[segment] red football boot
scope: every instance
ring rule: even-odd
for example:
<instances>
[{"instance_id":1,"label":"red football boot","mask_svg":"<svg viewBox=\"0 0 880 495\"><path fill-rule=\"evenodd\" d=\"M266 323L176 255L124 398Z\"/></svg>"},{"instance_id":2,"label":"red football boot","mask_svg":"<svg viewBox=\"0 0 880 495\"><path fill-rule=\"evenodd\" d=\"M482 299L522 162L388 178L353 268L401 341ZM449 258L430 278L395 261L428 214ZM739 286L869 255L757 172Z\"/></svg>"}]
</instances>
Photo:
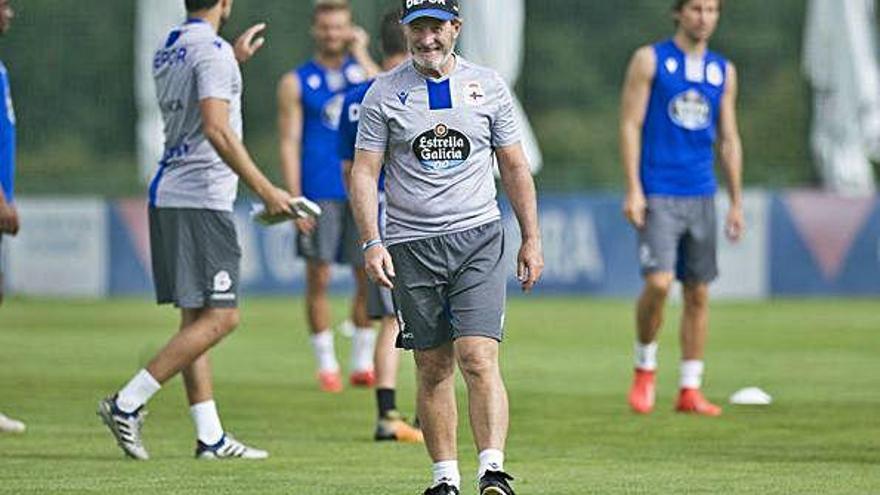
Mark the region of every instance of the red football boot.
<instances>
[{"instance_id":1,"label":"red football boot","mask_svg":"<svg viewBox=\"0 0 880 495\"><path fill-rule=\"evenodd\" d=\"M722 412L722 408L708 401L703 395L699 389L681 388L676 405L676 412L687 413L714 417L720 416Z\"/></svg>"},{"instance_id":2,"label":"red football boot","mask_svg":"<svg viewBox=\"0 0 880 495\"><path fill-rule=\"evenodd\" d=\"M374 386L376 379L374 370L370 369L366 370L363 370L352 372L349 378L352 386L367 388L370 388Z\"/></svg>"},{"instance_id":3,"label":"red football boot","mask_svg":"<svg viewBox=\"0 0 880 495\"><path fill-rule=\"evenodd\" d=\"M341 375L339 371L318 371L318 380L320 389L325 392L332 393L338 393L342 392L343 388Z\"/></svg>"},{"instance_id":4,"label":"red football boot","mask_svg":"<svg viewBox=\"0 0 880 495\"><path fill-rule=\"evenodd\" d=\"M629 404L633 411L640 414L649 414L653 409L655 401L655 370L645 370L636 368L635 372L634 379L629 395Z\"/></svg>"}]
</instances>

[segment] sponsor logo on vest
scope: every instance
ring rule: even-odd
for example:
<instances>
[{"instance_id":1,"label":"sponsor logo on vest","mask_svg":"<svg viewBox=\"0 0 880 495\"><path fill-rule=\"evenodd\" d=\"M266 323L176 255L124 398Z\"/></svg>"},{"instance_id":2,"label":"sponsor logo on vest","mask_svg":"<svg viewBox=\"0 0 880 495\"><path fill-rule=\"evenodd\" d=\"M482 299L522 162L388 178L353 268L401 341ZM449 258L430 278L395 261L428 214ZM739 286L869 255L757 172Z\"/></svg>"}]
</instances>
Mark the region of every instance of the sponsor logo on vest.
<instances>
[{"instance_id":1,"label":"sponsor logo on vest","mask_svg":"<svg viewBox=\"0 0 880 495\"><path fill-rule=\"evenodd\" d=\"M441 123L437 125L432 129L418 136L413 143L413 151L425 170L444 170L459 166L469 158L471 151L471 145L469 140L464 134Z\"/></svg>"},{"instance_id":2,"label":"sponsor logo on vest","mask_svg":"<svg viewBox=\"0 0 880 495\"><path fill-rule=\"evenodd\" d=\"M669 105L668 112L671 120L677 125L685 129L693 131L706 129L710 125L711 111L711 105L707 98L700 92L694 89L690 89L679 94L672 99Z\"/></svg>"}]
</instances>

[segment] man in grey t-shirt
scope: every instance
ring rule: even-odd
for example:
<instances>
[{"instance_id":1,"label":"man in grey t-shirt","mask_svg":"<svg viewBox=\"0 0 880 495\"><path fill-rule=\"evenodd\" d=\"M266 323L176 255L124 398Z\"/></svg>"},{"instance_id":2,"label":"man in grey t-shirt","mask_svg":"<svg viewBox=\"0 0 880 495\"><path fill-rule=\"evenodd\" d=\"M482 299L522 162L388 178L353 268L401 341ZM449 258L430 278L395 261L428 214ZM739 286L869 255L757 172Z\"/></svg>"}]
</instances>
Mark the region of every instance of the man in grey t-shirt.
<instances>
[{"instance_id":1,"label":"man in grey t-shirt","mask_svg":"<svg viewBox=\"0 0 880 495\"><path fill-rule=\"evenodd\" d=\"M502 265L503 239L493 173L493 156L498 159L503 183L522 231L522 244L518 257L518 277L527 292L537 282L543 267L535 192L508 88L494 71L472 64L452 52L461 27L457 0L433 0L429 2L403 1L403 22L412 61L378 78L362 103L355 160L351 180L353 208L362 237L367 273L377 282L392 289L400 327L398 346L414 350L418 376L418 415L433 464L433 484L425 493L431 495L459 494L461 479L457 463L454 369L457 361L469 389L471 425L480 459L480 494L513 494L503 463L508 424L507 398L498 363L499 343L503 336L506 271ZM378 238L376 181L384 161L386 174L387 230L385 239Z\"/></svg>"},{"instance_id":2,"label":"man in grey t-shirt","mask_svg":"<svg viewBox=\"0 0 880 495\"><path fill-rule=\"evenodd\" d=\"M182 373L196 430L196 457L206 459L229 458L263 459L269 453L243 445L223 431L214 399L208 351L235 328L239 319L238 298L240 252L232 212L239 176L261 198L270 214L292 214L290 194L273 186L259 170L242 143L241 96L243 87L238 64L250 58L262 46L263 38L253 39L265 26L257 24L240 37L234 48L216 33L230 15L233 0L185 0L189 20L171 31L154 57L153 72L165 127L165 151L159 170L149 189L151 255L158 304L174 304L181 312L180 330L164 348L117 393L99 402L98 413L127 457L144 460L149 457L140 439L146 403L174 374Z\"/></svg>"}]
</instances>

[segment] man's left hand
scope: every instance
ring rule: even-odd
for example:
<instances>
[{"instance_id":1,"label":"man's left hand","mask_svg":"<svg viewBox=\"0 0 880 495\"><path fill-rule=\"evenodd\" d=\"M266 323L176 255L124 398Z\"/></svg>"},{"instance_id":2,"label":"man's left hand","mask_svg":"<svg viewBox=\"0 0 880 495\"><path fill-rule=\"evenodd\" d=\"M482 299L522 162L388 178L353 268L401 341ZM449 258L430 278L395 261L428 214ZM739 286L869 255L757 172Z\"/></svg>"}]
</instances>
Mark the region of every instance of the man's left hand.
<instances>
[{"instance_id":1,"label":"man's left hand","mask_svg":"<svg viewBox=\"0 0 880 495\"><path fill-rule=\"evenodd\" d=\"M350 50L354 53L366 53L369 47L370 37L366 30L359 26L354 26L352 29L352 36L350 42Z\"/></svg>"},{"instance_id":2,"label":"man's left hand","mask_svg":"<svg viewBox=\"0 0 880 495\"><path fill-rule=\"evenodd\" d=\"M730 209L726 218L725 231L727 238L732 242L738 242L744 234L746 227L743 210L741 206L733 205Z\"/></svg>"},{"instance_id":3,"label":"man's left hand","mask_svg":"<svg viewBox=\"0 0 880 495\"><path fill-rule=\"evenodd\" d=\"M530 292L539 279L542 273L544 266L544 262L541 243L539 239L537 240L523 240L518 256L517 277L520 282L524 292Z\"/></svg>"},{"instance_id":4,"label":"man's left hand","mask_svg":"<svg viewBox=\"0 0 880 495\"><path fill-rule=\"evenodd\" d=\"M264 37L253 38L266 29L266 23L259 23L252 26L236 39L234 46L235 57L239 63L245 63L264 45L265 41Z\"/></svg>"},{"instance_id":5,"label":"man's left hand","mask_svg":"<svg viewBox=\"0 0 880 495\"><path fill-rule=\"evenodd\" d=\"M14 236L18 233L20 225L19 223L19 219L16 208L12 205L8 203L0 203L0 232Z\"/></svg>"}]
</instances>

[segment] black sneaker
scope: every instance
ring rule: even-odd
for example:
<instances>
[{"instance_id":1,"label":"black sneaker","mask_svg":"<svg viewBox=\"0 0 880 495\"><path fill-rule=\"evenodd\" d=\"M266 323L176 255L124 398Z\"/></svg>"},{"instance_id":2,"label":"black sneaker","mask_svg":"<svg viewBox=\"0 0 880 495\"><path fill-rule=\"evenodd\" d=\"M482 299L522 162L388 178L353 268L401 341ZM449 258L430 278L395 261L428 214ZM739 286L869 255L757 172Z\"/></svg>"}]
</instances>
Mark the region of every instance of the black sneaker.
<instances>
[{"instance_id":1,"label":"black sneaker","mask_svg":"<svg viewBox=\"0 0 880 495\"><path fill-rule=\"evenodd\" d=\"M479 495L515 495L515 493L508 483L508 481L514 481L513 477L506 473L501 471L486 471L484 475L481 478L479 484Z\"/></svg>"},{"instance_id":2,"label":"black sneaker","mask_svg":"<svg viewBox=\"0 0 880 495\"><path fill-rule=\"evenodd\" d=\"M460 495L459 489L454 486L450 485L446 483L440 483L439 485L435 486L424 491L422 495Z\"/></svg>"}]
</instances>

